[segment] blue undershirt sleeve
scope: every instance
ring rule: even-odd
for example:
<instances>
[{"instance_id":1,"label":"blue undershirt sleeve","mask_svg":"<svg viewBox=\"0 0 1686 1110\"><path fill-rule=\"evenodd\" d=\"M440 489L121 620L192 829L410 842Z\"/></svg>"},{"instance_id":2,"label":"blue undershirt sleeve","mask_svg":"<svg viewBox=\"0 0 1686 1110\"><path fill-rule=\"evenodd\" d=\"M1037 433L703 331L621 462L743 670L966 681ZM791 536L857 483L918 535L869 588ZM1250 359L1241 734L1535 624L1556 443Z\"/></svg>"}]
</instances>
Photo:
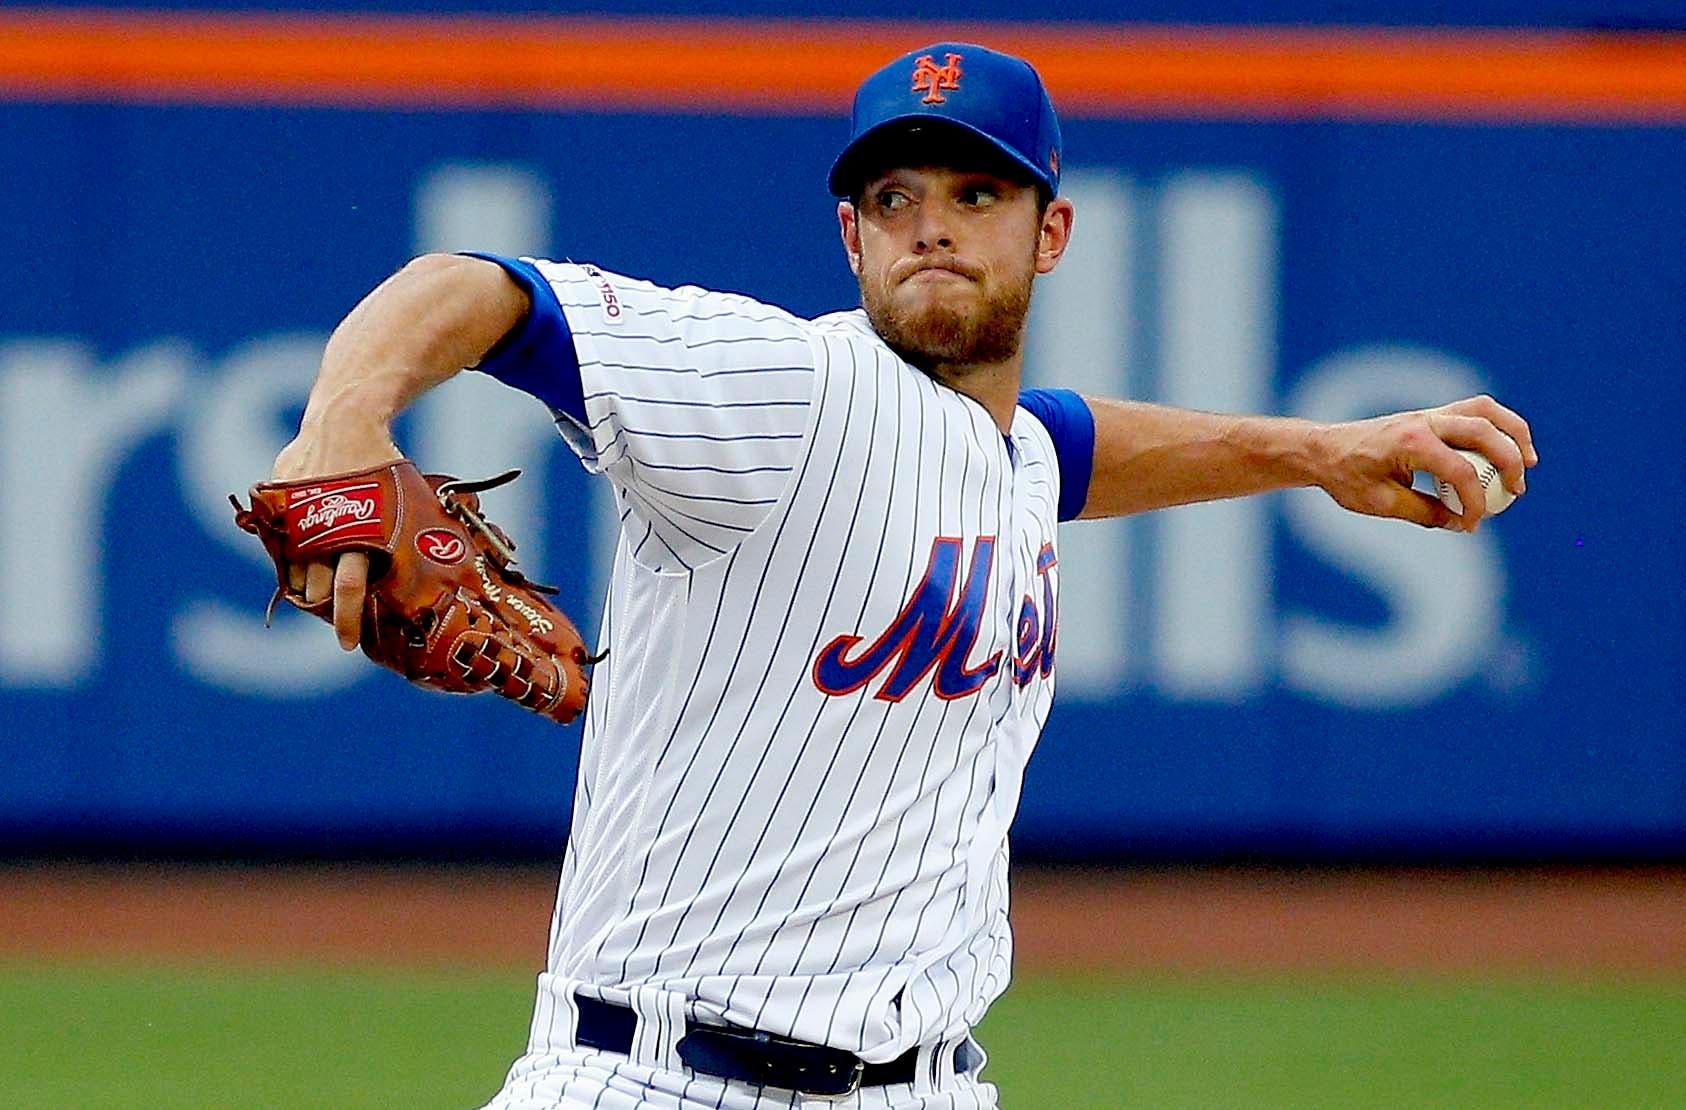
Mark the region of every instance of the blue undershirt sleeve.
<instances>
[{"instance_id":1,"label":"blue undershirt sleeve","mask_svg":"<svg viewBox=\"0 0 1686 1110\"><path fill-rule=\"evenodd\" d=\"M534 264L526 260L479 252L462 252L466 255L495 263L528 292L532 306L526 316L493 346L475 368L544 402L554 412L566 414L583 425L587 422L580 368L572 334L554 290Z\"/></svg>"},{"instance_id":2,"label":"blue undershirt sleeve","mask_svg":"<svg viewBox=\"0 0 1686 1110\"><path fill-rule=\"evenodd\" d=\"M1062 522L1078 518L1086 502L1093 466L1095 431L1093 413L1079 394L1067 389L1032 389L1021 391L1018 404L1029 411L1044 425L1052 440L1060 471L1060 490L1058 518Z\"/></svg>"}]
</instances>

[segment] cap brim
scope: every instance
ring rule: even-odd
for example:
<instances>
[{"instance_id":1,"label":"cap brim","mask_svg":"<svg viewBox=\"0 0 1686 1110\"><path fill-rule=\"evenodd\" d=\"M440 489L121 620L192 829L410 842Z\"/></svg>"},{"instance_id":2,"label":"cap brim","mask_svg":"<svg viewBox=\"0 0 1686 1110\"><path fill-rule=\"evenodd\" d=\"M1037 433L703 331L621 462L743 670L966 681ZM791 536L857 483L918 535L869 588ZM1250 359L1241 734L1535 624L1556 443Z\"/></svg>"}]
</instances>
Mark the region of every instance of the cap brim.
<instances>
[{"instance_id":1,"label":"cap brim","mask_svg":"<svg viewBox=\"0 0 1686 1110\"><path fill-rule=\"evenodd\" d=\"M1028 180L1051 192L1054 186L1046 170L1032 162L1021 153L984 131L966 122L923 112L910 112L881 122L859 135L847 145L834 162L828 175L828 187L833 197L849 198L862 182L873 153L898 133L908 133L928 127L974 138L985 148L997 154L1023 173Z\"/></svg>"}]
</instances>

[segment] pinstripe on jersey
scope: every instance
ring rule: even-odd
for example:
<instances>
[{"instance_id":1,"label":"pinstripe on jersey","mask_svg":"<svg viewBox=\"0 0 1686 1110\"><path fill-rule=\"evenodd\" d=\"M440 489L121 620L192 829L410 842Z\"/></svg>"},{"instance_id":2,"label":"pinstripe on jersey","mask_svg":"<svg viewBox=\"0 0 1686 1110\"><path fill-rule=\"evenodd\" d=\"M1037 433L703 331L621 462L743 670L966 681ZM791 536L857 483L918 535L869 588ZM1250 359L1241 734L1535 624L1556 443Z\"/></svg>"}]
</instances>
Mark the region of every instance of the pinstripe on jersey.
<instances>
[{"instance_id":1,"label":"pinstripe on jersey","mask_svg":"<svg viewBox=\"0 0 1686 1110\"><path fill-rule=\"evenodd\" d=\"M551 397L561 430L589 468L610 478L623 519L603 633L612 654L594 678L570 838L531 1041L534 1053L566 1047L558 982L615 999L636 985L683 993L699 1015L849 1049L874 1062L966 1031L1007 985L1010 961L1006 837L1028 757L1051 703L1058 571L1054 542L1061 476L1045 427L1023 407L1004 438L982 406L898 360L858 311L806 321L746 298L688 288L669 290L573 263L504 263L533 290L536 315L561 308L574 351L553 356L549 373L579 377ZM849 677L831 693L816 674Z\"/></svg>"}]
</instances>

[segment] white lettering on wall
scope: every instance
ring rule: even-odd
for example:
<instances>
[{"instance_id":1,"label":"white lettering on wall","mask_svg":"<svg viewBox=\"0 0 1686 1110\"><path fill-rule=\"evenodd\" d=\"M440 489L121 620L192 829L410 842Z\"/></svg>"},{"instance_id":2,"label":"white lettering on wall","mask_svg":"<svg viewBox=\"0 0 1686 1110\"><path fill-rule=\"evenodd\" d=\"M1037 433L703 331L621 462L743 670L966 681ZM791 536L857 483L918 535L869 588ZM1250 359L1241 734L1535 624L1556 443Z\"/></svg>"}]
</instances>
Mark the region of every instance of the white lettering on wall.
<instances>
[{"instance_id":1,"label":"white lettering on wall","mask_svg":"<svg viewBox=\"0 0 1686 1110\"><path fill-rule=\"evenodd\" d=\"M1168 405L1210 411L1252 413L1273 411L1270 389L1276 366L1277 215L1272 195L1251 177L1187 173L1172 179L1160 191L1158 271L1160 356L1157 399ZM1256 692L1266 680L1272 645L1271 615L1270 502L1256 497L1184 506L1155 517L1158 541L1154 563L1154 681L1173 699L1235 700Z\"/></svg>"},{"instance_id":2,"label":"white lettering on wall","mask_svg":"<svg viewBox=\"0 0 1686 1110\"><path fill-rule=\"evenodd\" d=\"M1256 695L1273 681L1310 696L1354 707L1387 707L1428 702L1476 672L1495 648L1503 617L1504 562L1492 529L1467 537L1347 514L1317 490L1189 506L1129 521L1086 522L1062 530L1061 689L1067 697L1106 700L1147 683L1177 701L1235 701ZM1113 173L1073 171L1067 177L1081 230L1060 269L1039 284L1027 350L1027 378L1034 383L1215 411L1276 412L1279 237L1277 203L1272 191L1254 176L1187 172L1149 189ZM1296 415L1336 421L1443 402L1481 390L1480 372L1442 352L1375 347L1334 355L1306 373L1289 407ZM1270 548L1278 507L1289 535L1331 567L1381 597L1391 616L1381 627L1353 627L1312 612L1280 614ZM1154 277L1135 293L1144 253L1152 259Z\"/></svg>"},{"instance_id":3,"label":"white lettering on wall","mask_svg":"<svg viewBox=\"0 0 1686 1110\"><path fill-rule=\"evenodd\" d=\"M498 163L461 162L443 164L424 174L414 193L413 244L417 253L477 251L513 256L543 256L549 251L552 200L547 182L538 174L523 167Z\"/></svg>"},{"instance_id":4,"label":"white lettering on wall","mask_svg":"<svg viewBox=\"0 0 1686 1110\"><path fill-rule=\"evenodd\" d=\"M1320 491L1300 489L1283 499L1294 537L1336 569L1382 596L1391 618L1378 628L1346 626L1299 612L1284 618L1282 677L1290 688L1349 707L1380 708L1428 702L1476 672L1494 649L1503 630L1505 575L1496 531L1489 527L1471 535L1424 529L1346 512ZM1339 354L1315 366L1301 379L1290 402L1291 412L1309 419L1335 421L1439 404L1483 391L1476 368L1437 351L1377 346Z\"/></svg>"},{"instance_id":5,"label":"white lettering on wall","mask_svg":"<svg viewBox=\"0 0 1686 1110\"><path fill-rule=\"evenodd\" d=\"M1074 171L1064 175L1063 191L1075 204L1079 229L1058 269L1037 281L1027 340L1027 384L1068 388L1089 396L1132 397L1140 393L1135 377L1138 349L1134 270L1138 224L1136 187L1126 179L1110 173ZM1133 646L1131 590L1132 539L1140 530L1139 521L1118 518L1063 528L1059 537L1061 600L1060 681L1073 689L1119 691Z\"/></svg>"},{"instance_id":6,"label":"white lettering on wall","mask_svg":"<svg viewBox=\"0 0 1686 1110\"><path fill-rule=\"evenodd\" d=\"M163 341L138 349L114 365L97 369L90 350L77 342L20 339L0 346L0 684L63 689L88 681L99 662L106 594L102 550L107 535L144 543L145 529L108 529L106 511L123 458L140 442L165 430L187 382L192 354L183 344ZM180 568L159 566L160 576L179 574Z\"/></svg>"},{"instance_id":7,"label":"white lettering on wall","mask_svg":"<svg viewBox=\"0 0 1686 1110\"><path fill-rule=\"evenodd\" d=\"M253 570L236 581L206 583L173 619L169 639L182 666L201 681L238 692L278 697L310 697L348 686L370 673L361 656L340 652L324 622L283 605L277 607L273 627L264 627L264 611L274 580L272 565L259 544L234 526L227 495L236 492L244 502L248 486L269 476L275 456L296 431L293 414L302 407L316 373L327 336L313 333L270 336L243 345L202 378L204 386L185 408L177 442L183 498L209 538L239 555Z\"/></svg>"}]
</instances>

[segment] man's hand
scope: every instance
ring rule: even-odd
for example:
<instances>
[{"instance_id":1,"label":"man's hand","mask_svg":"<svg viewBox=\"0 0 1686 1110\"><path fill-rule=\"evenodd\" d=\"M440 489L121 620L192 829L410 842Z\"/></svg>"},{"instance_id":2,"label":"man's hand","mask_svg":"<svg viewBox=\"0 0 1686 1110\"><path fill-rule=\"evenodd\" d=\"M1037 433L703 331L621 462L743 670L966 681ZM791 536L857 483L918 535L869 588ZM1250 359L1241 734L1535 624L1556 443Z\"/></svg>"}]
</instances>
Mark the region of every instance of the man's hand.
<instances>
[{"instance_id":1,"label":"man's hand","mask_svg":"<svg viewBox=\"0 0 1686 1110\"><path fill-rule=\"evenodd\" d=\"M479 493L515 478L516 470L484 481L465 481L446 475L423 475L409 459L402 459L361 469L252 486L249 507L231 494L235 525L258 538L277 570L276 595L326 621L342 618L349 594L339 589L313 603L291 587L293 569L338 556L339 580L346 580L353 555L360 556L353 586L362 595L358 643L370 659L416 684L447 693L494 692L558 723L569 723L583 710L590 686L586 669L594 662L570 619L546 597L553 589L530 582L513 562L514 541L482 516Z\"/></svg>"},{"instance_id":2,"label":"man's hand","mask_svg":"<svg viewBox=\"0 0 1686 1110\"><path fill-rule=\"evenodd\" d=\"M1341 506L1356 512L1411 521L1424 526L1474 531L1485 514L1486 499L1474 467L1454 451L1460 447L1482 453L1498 467L1505 487L1518 496L1526 489L1525 470L1538 462L1529 427L1521 417L1484 394L1435 408L1322 427L1316 433L1320 463L1316 482ZM1411 488L1415 471L1426 471L1455 487L1464 510L1460 517L1431 495Z\"/></svg>"},{"instance_id":3,"label":"man's hand","mask_svg":"<svg viewBox=\"0 0 1686 1110\"><path fill-rule=\"evenodd\" d=\"M390 462L402 457L383 422L364 419L336 420L317 418L305 420L297 437L280 452L272 469L271 480L286 481L351 472ZM340 647L349 652L359 645L370 557L357 550L338 555L332 562L321 561L289 566L289 585L296 591L302 590L308 603L315 604L333 596L333 624Z\"/></svg>"}]
</instances>

